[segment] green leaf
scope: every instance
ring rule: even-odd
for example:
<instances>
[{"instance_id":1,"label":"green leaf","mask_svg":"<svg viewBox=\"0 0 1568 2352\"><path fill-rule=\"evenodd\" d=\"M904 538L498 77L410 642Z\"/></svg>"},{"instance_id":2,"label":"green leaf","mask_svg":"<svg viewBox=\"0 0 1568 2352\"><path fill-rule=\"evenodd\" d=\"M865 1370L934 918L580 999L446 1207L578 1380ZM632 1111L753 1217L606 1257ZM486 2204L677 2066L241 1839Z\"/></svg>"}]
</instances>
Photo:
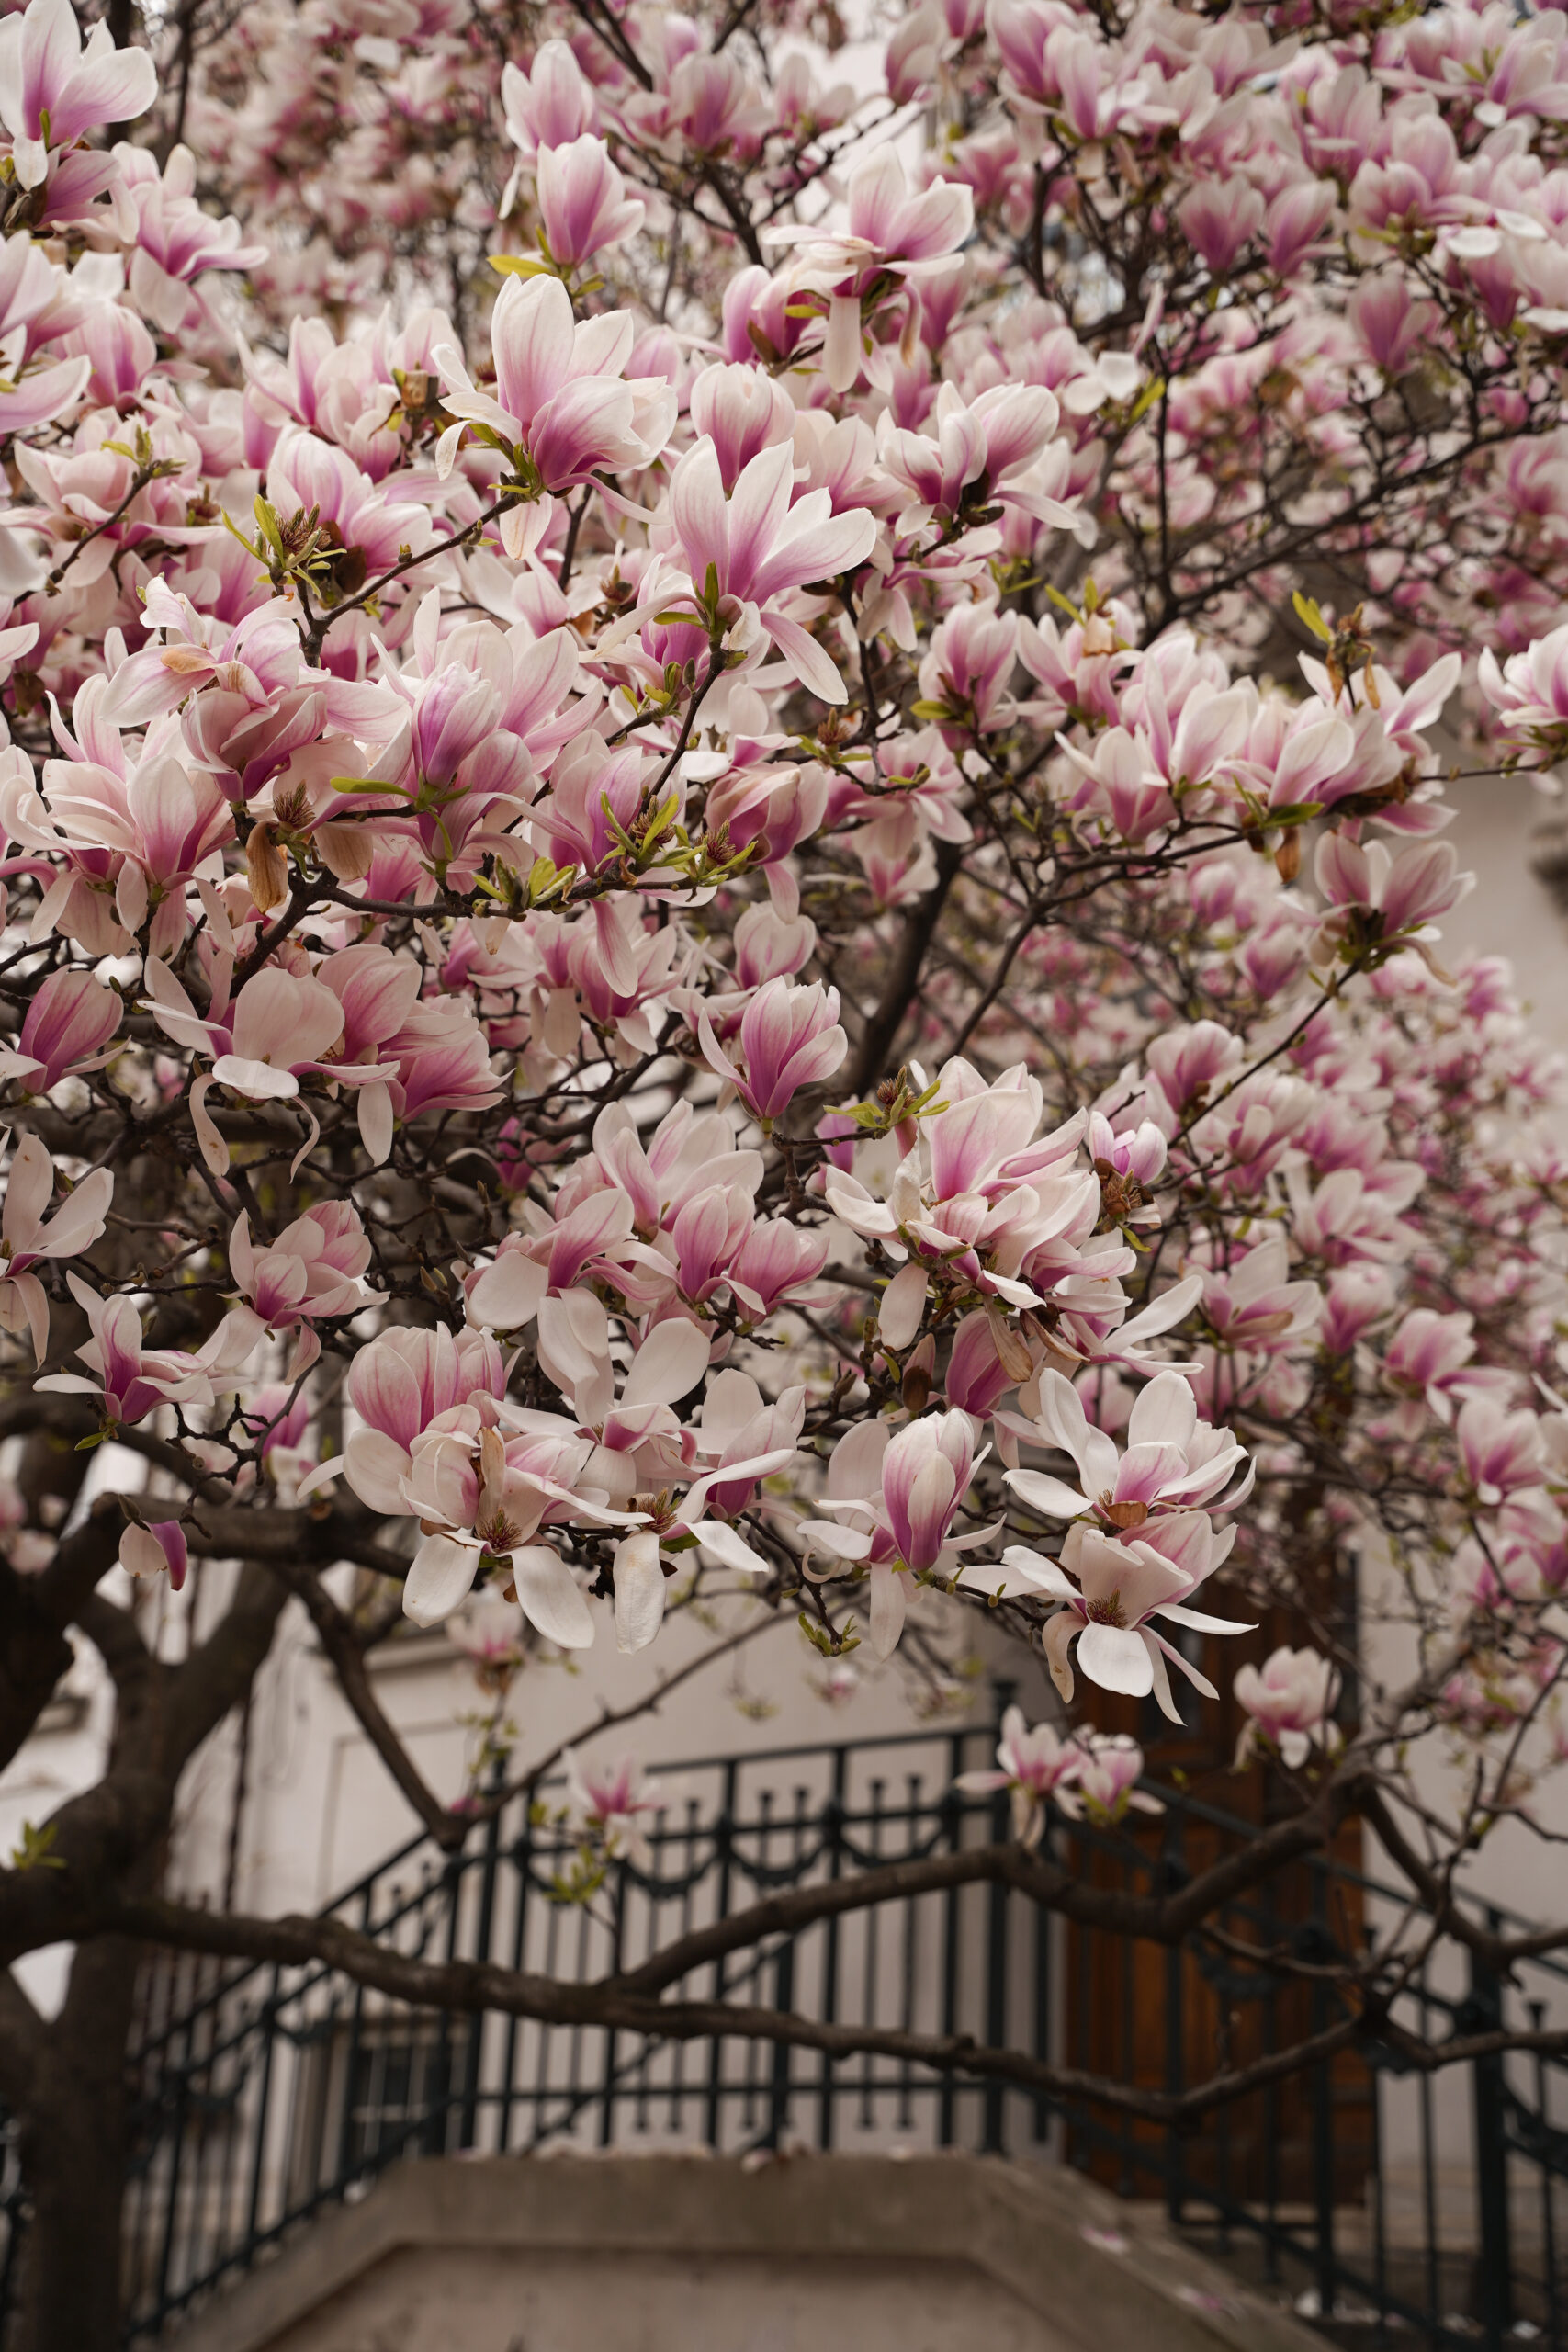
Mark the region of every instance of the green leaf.
<instances>
[{"instance_id":1,"label":"green leaf","mask_svg":"<svg viewBox=\"0 0 1568 2352\"><path fill-rule=\"evenodd\" d=\"M50 1822L40 1829L24 1820L19 1844L11 1851L10 1867L19 1871L40 1868L60 1870L67 1867L65 1860L51 1852L58 1835L58 1822Z\"/></svg>"},{"instance_id":2,"label":"green leaf","mask_svg":"<svg viewBox=\"0 0 1568 2352\"><path fill-rule=\"evenodd\" d=\"M1131 412L1130 422L1137 423L1156 401L1163 398L1166 389L1166 380L1162 378L1153 379L1144 388Z\"/></svg>"},{"instance_id":3,"label":"green leaf","mask_svg":"<svg viewBox=\"0 0 1568 2352\"><path fill-rule=\"evenodd\" d=\"M1321 814L1325 804L1311 801L1268 808L1267 812L1269 821L1274 825L1291 825L1303 823Z\"/></svg>"},{"instance_id":4,"label":"green leaf","mask_svg":"<svg viewBox=\"0 0 1568 2352\"><path fill-rule=\"evenodd\" d=\"M1319 640L1325 643L1332 643L1334 633L1315 601L1305 596L1298 590L1292 594L1292 606L1299 618Z\"/></svg>"},{"instance_id":5,"label":"green leaf","mask_svg":"<svg viewBox=\"0 0 1568 2352\"><path fill-rule=\"evenodd\" d=\"M246 537L225 510L221 515L223 525L254 560L265 565L266 560L260 548Z\"/></svg>"},{"instance_id":6,"label":"green leaf","mask_svg":"<svg viewBox=\"0 0 1568 2352\"><path fill-rule=\"evenodd\" d=\"M265 499L258 495L254 502L254 510L261 537L273 551L276 560L281 564L286 559L276 511Z\"/></svg>"}]
</instances>

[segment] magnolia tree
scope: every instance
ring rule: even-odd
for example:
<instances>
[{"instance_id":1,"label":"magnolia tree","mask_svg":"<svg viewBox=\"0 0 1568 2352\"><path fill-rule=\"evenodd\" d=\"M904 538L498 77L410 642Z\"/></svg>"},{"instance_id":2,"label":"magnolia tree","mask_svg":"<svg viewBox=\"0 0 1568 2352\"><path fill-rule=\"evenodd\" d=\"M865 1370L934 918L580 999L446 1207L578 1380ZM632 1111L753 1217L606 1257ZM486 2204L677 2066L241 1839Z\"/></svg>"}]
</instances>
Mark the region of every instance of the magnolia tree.
<instances>
[{"instance_id":1,"label":"magnolia tree","mask_svg":"<svg viewBox=\"0 0 1568 2352\"><path fill-rule=\"evenodd\" d=\"M29 1828L0 1888L4 1954L75 1945L65 2007L47 2027L0 1977L0 2098L18 2120L29 2209L26 2344L87 2352L115 2343L125 2032L146 1941L266 1959L320 1954L374 1986L395 1960L344 1928L192 1909L158 1892L180 1778L301 1607L386 1769L444 1844L472 1818L428 1787L378 1705L365 1656L405 1620L453 1628L523 1725L503 1778L528 1783L528 1661L655 1642L668 1608L742 1593L839 1663L856 1645L935 1675L980 1617L1043 1657L1060 1712L1009 1721L989 1787L1012 1792L1014 1841L931 1859L921 1884L1002 1877L1064 1915L1172 1942L1356 1817L1372 1826L1418 1899L1338 1976L1337 2042L1370 2029L1434 2064L1387 2007L1433 1923L1508 1956L1452 1905L1457 1861L1499 1819L1526 1826L1560 1750L1568 1412L1556 1395L1568 1177L1542 1124L1554 1076L1523 1030L1502 965L1445 961L1438 925L1463 893L1442 773L1568 757L1568 25L1504 8L937 0L847 36L832 1L744 0L681 16L651 0L252 0L79 22L67 0L34 0L0 20L0 326L4 1200L0 1755L17 1752L82 1639L113 1677L118 1715L102 1781ZM1077 1883L1052 1856L1050 1806L1114 1824L1150 1803L1136 1747L1093 1729L1085 1684L1200 1717L1220 1641L1269 1608L1292 1640L1235 1677L1244 1769L1273 1775L1277 1819L1240 1860L1138 1904ZM573 2016L671 2037L711 2028L667 1965L575 1992ZM575 1778L588 1844L637 1855L637 1780ZM1402 1680L1357 1650L1354 1557L1398 1624ZM194 1561L211 1564L177 1663L152 1628ZM1248 2086L1235 2069L1148 2109L1195 2114ZM852 2051L877 2035L791 2019L792 2038ZM1437 1797L1408 1774L1435 1742L1456 1766ZM550 1989L519 1976L486 1996L536 2013ZM433 1962L427 1997L474 1998Z\"/></svg>"}]
</instances>

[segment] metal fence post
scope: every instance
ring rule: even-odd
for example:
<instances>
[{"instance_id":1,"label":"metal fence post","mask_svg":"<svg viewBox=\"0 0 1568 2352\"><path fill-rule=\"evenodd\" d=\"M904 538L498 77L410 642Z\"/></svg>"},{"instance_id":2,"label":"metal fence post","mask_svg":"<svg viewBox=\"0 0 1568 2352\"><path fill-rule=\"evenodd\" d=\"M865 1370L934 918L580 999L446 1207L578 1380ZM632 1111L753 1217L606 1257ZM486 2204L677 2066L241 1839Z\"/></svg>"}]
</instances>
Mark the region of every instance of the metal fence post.
<instances>
[{"instance_id":1,"label":"metal fence post","mask_svg":"<svg viewBox=\"0 0 1568 2352\"><path fill-rule=\"evenodd\" d=\"M1185 1988L1185 1951L1180 1943L1168 1946L1165 1962L1166 2089L1169 2097L1179 2098L1185 2086L1186 2039ZM1182 1815L1174 1810L1168 1816L1158 1879L1159 1893L1168 1897L1179 1890L1190 1877L1185 1861ZM1172 2224L1179 2226L1184 2220L1186 2153L1180 2133L1173 2127L1167 2130L1165 2155L1167 2211ZM1127 2053L1128 2072L1133 2073L1131 2049Z\"/></svg>"},{"instance_id":2,"label":"metal fence post","mask_svg":"<svg viewBox=\"0 0 1568 2352\"><path fill-rule=\"evenodd\" d=\"M792 2047L782 2040L773 2043L768 2129L763 2144L777 2153L787 2134L792 2087ZM782 2014L789 2014L795 2004L794 1978L795 1939L788 1937L779 1948L774 1962L774 2008Z\"/></svg>"},{"instance_id":3,"label":"metal fence post","mask_svg":"<svg viewBox=\"0 0 1568 2352\"><path fill-rule=\"evenodd\" d=\"M1472 2065L1473 2132L1479 2252L1478 2301L1486 2352L1500 2352L1513 2322L1512 2274L1504 2059L1499 2053L1476 2059ZM1469 1954L1469 1995L1459 2030L1483 2033L1499 2029L1503 2022L1503 1985L1500 1976L1473 1948ZM1501 1931L1500 1916L1490 1912L1488 1920L1494 1935Z\"/></svg>"},{"instance_id":4,"label":"metal fence post","mask_svg":"<svg viewBox=\"0 0 1568 2352\"><path fill-rule=\"evenodd\" d=\"M986 2030L987 2048L999 2049L1006 2046L1008 2020L1008 1973L1009 1889L999 1878L991 1882L987 1907L986 1991ZM1004 2147L1005 2086L998 2078L989 2077L984 2092L983 2153L1001 2154ZM993 1844L1005 1844L1010 1836L1010 1808L1007 1795L999 1791L992 1804L990 1834ZM1016 1697L1016 1683L998 1679L994 1686L998 1741L1003 1716Z\"/></svg>"}]
</instances>

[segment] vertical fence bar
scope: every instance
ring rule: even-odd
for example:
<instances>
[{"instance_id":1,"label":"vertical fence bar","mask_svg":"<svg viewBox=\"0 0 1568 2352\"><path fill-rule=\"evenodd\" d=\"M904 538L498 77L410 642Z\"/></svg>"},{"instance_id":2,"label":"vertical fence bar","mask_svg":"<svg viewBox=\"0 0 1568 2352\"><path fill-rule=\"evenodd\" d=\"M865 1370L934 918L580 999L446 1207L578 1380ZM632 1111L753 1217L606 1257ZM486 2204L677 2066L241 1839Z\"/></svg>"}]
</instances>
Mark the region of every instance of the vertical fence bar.
<instances>
[{"instance_id":1,"label":"vertical fence bar","mask_svg":"<svg viewBox=\"0 0 1568 2352\"><path fill-rule=\"evenodd\" d=\"M1479 2243L1479 2313L1486 2352L1500 2352L1512 2324L1512 2273L1504 2062L1500 2053L1474 2060L1472 2068L1476 2208ZM1483 2033L1499 2029L1503 2021L1503 1981L1482 1955L1472 1949L1469 1954L1468 2020L1472 2030ZM1493 1910L1487 1915L1493 1935L1501 1933L1501 1916Z\"/></svg>"},{"instance_id":2,"label":"vertical fence bar","mask_svg":"<svg viewBox=\"0 0 1568 2352\"><path fill-rule=\"evenodd\" d=\"M943 1894L942 2033L950 2039L956 2028L959 1978L961 1896L959 1888L949 1886ZM949 1849L956 1853L962 1848L964 1817L962 1799L953 1786L963 1770L965 1738L962 1731L952 1735L948 1788L941 1802L947 1817ZM955 2095L952 2072L945 2071L938 2098L938 2143L944 2148L953 2145L955 2122Z\"/></svg>"},{"instance_id":3,"label":"vertical fence bar","mask_svg":"<svg viewBox=\"0 0 1568 2352\"><path fill-rule=\"evenodd\" d=\"M614 2026L604 2030L604 2063L597 2143L603 2150L611 2147L614 2138L618 2035ZM616 1868L609 1973L617 1975L622 1968L626 1917L627 1866L624 1861Z\"/></svg>"},{"instance_id":4,"label":"vertical fence bar","mask_svg":"<svg viewBox=\"0 0 1568 2352\"><path fill-rule=\"evenodd\" d=\"M1548 2342L1553 2352L1559 2352L1561 2336L1555 2240L1554 2188L1555 2177L1551 2156L1551 2123L1548 2110L1549 2084L1544 2055L1538 2050L1534 2058L1533 2077L1540 2135L1540 2220L1543 2276L1542 2283ZM1532 2030L1538 2036L1543 2031L1547 2013L1545 2002L1535 1999L1527 2004Z\"/></svg>"},{"instance_id":5,"label":"vertical fence bar","mask_svg":"<svg viewBox=\"0 0 1568 2352\"><path fill-rule=\"evenodd\" d=\"M500 1808L495 1809L486 1823L473 1960L481 1966L489 1963L493 1929L500 1849ZM464 2150L475 2146L486 2018L481 2011L470 2018L466 2050L457 2145ZM492 1774L491 1793L494 1795L501 1782L500 1764Z\"/></svg>"},{"instance_id":6,"label":"vertical fence bar","mask_svg":"<svg viewBox=\"0 0 1568 2352\"><path fill-rule=\"evenodd\" d=\"M986 2013L986 2041L989 2049L1006 2048L1007 2030L1009 1891L1004 1882L995 1877L987 1891ZM985 2086L982 2152L1000 2154L1004 2148L1004 2116L1005 2086L997 2076L989 2076ZM1002 1843L1008 1838L1010 1808L1006 1794L999 1792L993 1801L990 1827L993 1843Z\"/></svg>"},{"instance_id":7,"label":"vertical fence bar","mask_svg":"<svg viewBox=\"0 0 1568 2352\"><path fill-rule=\"evenodd\" d=\"M1417 2087L1420 2146L1422 2217L1425 2248L1426 2319L1435 2327L1440 2317L1440 2278L1434 2152L1433 2079L1425 2068L1419 2073ZM1424 2041L1431 2040L1432 2010L1429 1996L1429 1963L1424 1960L1419 1981L1420 2030Z\"/></svg>"},{"instance_id":8,"label":"vertical fence bar","mask_svg":"<svg viewBox=\"0 0 1568 2352\"><path fill-rule=\"evenodd\" d=\"M531 1808L525 1802L519 1835L510 1856L516 1883L512 1965L518 1972L525 1964L533 1848ZM502 2055L500 2109L497 2132L497 2154L506 2154L509 2148L516 2078L520 2020L514 2014L507 2018Z\"/></svg>"},{"instance_id":9,"label":"vertical fence bar","mask_svg":"<svg viewBox=\"0 0 1568 2352\"><path fill-rule=\"evenodd\" d=\"M714 1826L714 1840L719 1861L716 1916L723 1919L729 1911L739 1764L733 1758L726 1763L721 1812ZM706 2143L716 2149L720 2143L723 2053L723 2038L716 2034L710 2041L705 2126ZM723 2002L726 1984L726 1966L722 1955L715 1963L710 1998L716 2003Z\"/></svg>"},{"instance_id":10,"label":"vertical fence bar","mask_svg":"<svg viewBox=\"0 0 1568 2352\"><path fill-rule=\"evenodd\" d=\"M1333 2087L1331 2061L1321 2062L1314 2071L1313 2109L1313 2161L1315 2221L1315 2262L1320 2321L1332 2318L1336 2301L1336 2271L1334 2214L1335 2156L1333 2132ZM1327 1871L1321 1864L1311 1864L1313 1920L1320 1932L1316 1947L1326 1950L1328 1906ZM1314 2036L1325 2030L1328 2020L1328 1993L1322 1981L1314 1981L1311 1997L1311 2030Z\"/></svg>"},{"instance_id":11,"label":"vertical fence bar","mask_svg":"<svg viewBox=\"0 0 1568 2352\"><path fill-rule=\"evenodd\" d=\"M793 2051L788 2043L778 2040L773 2048L769 2119L764 2144L776 2152L781 2146L788 2129ZM787 1937L777 1952L774 1966L774 2009L784 2014L794 2007L795 1939Z\"/></svg>"},{"instance_id":12,"label":"vertical fence bar","mask_svg":"<svg viewBox=\"0 0 1568 2352\"><path fill-rule=\"evenodd\" d=\"M986 2035L987 2047L996 2050L1008 2046L1008 1963L1009 1890L1003 1880L994 1877L987 1893ZM988 2077L984 2095L983 2153L1001 2154L1004 2147L1005 2086L998 2077ZM1005 1792L998 1792L991 1807L990 1834L993 1844L1005 1844L1010 1834L1010 1805ZM996 1737L999 1743L1002 1718L1017 1694L1013 1682L998 1680L993 1689L997 1714Z\"/></svg>"},{"instance_id":13,"label":"vertical fence bar","mask_svg":"<svg viewBox=\"0 0 1568 2352\"><path fill-rule=\"evenodd\" d=\"M261 2080L254 2133L254 2146L246 2228L246 2245L254 2245L257 2234L265 2171L266 2147L281 1970L276 1964L272 1971L270 1992L260 2007L256 2026L263 2044Z\"/></svg>"},{"instance_id":14,"label":"vertical fence bar","mask_svg":"<svg viewBox=\"0 0 1568 2352\"><path fill-rule=\"evenodd\" d=\"M365 1985L355 1983L351 2030L344 2062L344 2078L337 2162L337 2179L340 2186L347 2182L354 2165L353 2132L355 2109L355 2089L359 2068L365 2001ZM367 1937L372 1931L373 1881L363 1891L360 1908L360 1931Z\"/></svg>"},{"instance_id":15,"label":"vertical fence bar","mask_svg":"<svg viewBox=\"0 0 1568 2352\"><path fill-rule=\"evenodd\" d=\"M1179 2097L1185 2086L1185 1979L1183 1953L1179 1945L1168 1946L1165 1964L1166 2087L1170 2098ZM1185 2157L1181 2135L1173 2128L1167 2128L1166 2140L1167 2211L1172 2225L1179 2226L1183 2219L1185 2198ZM1171 1892L1186 1880L1181 1818L1174 1812L1169 1815L1163 1859L1165 1884Z\"/></svg>"},{"instance_id":16,"label":"vertical fence bar","mask_svg":"<svg viewBox=\"0 0 1568 2352\"><path fill-rule=\"evenodd\" d=\"M829 1883L837 1882L842 1872L844 1817L849 1751L842 1743L833 1749L831 1788L822 1814L823 1841ZM822 1982L822 2021L833 2025L838 2019L840 1944L840 1924L837 1915L831 1915L825 1924ZM818 2102L818 2143L823 2153L834 2146L836 2109L834 2058L826 2051L820 2058Z\"/></svg>"},{"instance_id":17,"label":"vertical fence bar","mask_svg":"<svg viewBox=\"0 0 1568 2352\"><path fill-rule=\"evenodd\" d=\"M1041 2064L1048 2064L1052 2055L1053 2028L1053 1983L1052 1958L1053 1914L1043 1903L1034 1905L1034 1938L1032 2055ZM1034 2137L1037 2144L1048 2142L1054 2111L1048 2094L1037 2088L1033 2100Z\"/></svg>"}]
</instances>

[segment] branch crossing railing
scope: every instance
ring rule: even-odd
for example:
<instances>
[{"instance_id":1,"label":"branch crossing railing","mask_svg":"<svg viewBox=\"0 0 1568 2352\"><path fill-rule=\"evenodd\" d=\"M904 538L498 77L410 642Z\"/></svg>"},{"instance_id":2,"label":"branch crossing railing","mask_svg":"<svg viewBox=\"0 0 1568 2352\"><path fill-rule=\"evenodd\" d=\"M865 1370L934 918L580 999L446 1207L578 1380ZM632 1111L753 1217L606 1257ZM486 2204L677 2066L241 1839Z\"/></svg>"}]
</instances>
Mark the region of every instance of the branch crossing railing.
<instances>
[{"instance_id":1,"label":"branch crossing railing","mask_svg":"<svg viewBox=\"0 0 1568 2352\"><path fill-rule=\"evenodd\" d=\"M1066 2105L998 2079L979 2083L879 2054L845 2057L728 2036L685 2043L618 2030L422 2010L367 1990L324 1963L243 1967L168 1955L151 1975L146 2026L133 2060L139 2128L127 2220L127 2343L149 2342L334 2202L362 2195L394 2159L460 2152L521 2154L560 2143L635 2149L964 2150L1078 2164L1125 2194L1153 2199L1342 2341L1501 2349L1515 2333L1568 2352L1568 2283L1558 2274L1568 2172L1568 2086L1562 2067L1530 2056L1410 2075L1365 2045L1222 2110L1195 2133ZM826 1919L700 1968L671 1997L773 2006L813 2020L953 2035L1164 2091L1301 2040L1338 2015L1331 1980L1312 1966L1345 1957L1404 1897L1337 1861L1318 1859L1226 1910L1179 1952L1066 1924L1004 1883L969 1883ZM558 1899L576 1846L545 1806L513 1801L447 1857L417 1839L338 1898L329 1914L408 1955L483 1961L582 1983L635 1966L676 1938L774 1892L1008 1836L1006 1803L958 1794L958 1773L989 1758L995 1730L976 1726L765 1751L660 1769L663 1800L639 1862L618 1862L586 1906ZM1255 1827L1167 1790L1164 1819L1134 1836L1057 1820L1049 1833L1059 1859L1097 1883L1143 1892L1174 1884L1257 1833ZM1507 1987L1485 1979L1451 1943L1435 1949L1398 2013L1434 2039L1491 2020L1568 2023L1568 1971L1541 1962ZM1284 1951L1307 1968L1304 1986L1253 1956Z\"/></svg>"}]
</instances>

